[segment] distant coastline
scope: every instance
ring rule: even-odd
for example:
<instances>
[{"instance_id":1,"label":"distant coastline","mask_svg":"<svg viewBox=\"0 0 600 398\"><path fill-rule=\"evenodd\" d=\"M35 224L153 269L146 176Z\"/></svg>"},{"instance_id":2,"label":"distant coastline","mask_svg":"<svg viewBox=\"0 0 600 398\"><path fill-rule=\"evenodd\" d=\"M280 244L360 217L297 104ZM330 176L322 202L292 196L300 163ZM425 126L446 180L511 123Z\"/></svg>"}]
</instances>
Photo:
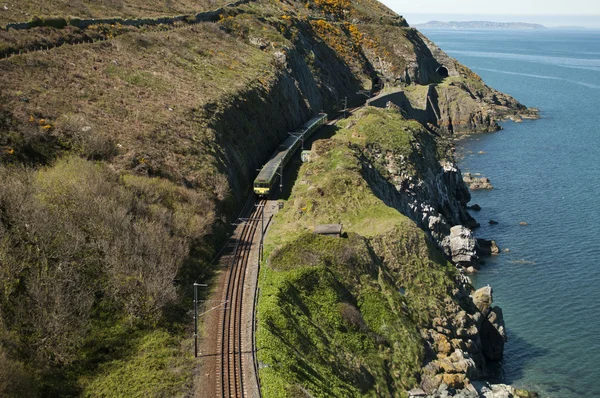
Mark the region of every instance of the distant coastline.
<instances>
[{"instance_id":1,"label":"distant coastline","mask_svg":"<svg viewBox=\"0 0 600 398\"><path fill-rule=\"evenodd\" d=\"M503 22L481 21L430 21L426 23L411 25L415 28L420 29L548 29L544 25L532 23L516 22Z\"/></svg>"}]
</instances>

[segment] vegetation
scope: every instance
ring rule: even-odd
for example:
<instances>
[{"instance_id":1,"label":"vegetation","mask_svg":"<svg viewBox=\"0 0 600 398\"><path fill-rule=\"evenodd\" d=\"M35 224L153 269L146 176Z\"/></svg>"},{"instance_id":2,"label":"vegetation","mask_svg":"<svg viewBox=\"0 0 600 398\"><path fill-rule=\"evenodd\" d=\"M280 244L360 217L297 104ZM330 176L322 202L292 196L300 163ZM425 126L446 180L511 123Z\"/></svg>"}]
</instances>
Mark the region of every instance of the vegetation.
<instances>
[{"instance_id":1,"label":"vegetation","mask_svg":"<svg viewBox=\"0 0 600 398\"><path fill-rule=\"evenodd\" d=\"M271 397L304 396L304 390L314 396L401 396L418 382L424 351L419 329L429 324L434 316L442 314L453 286L455 272L414 223L376 198L362 173L361 152L375 131L381 131L380 118L386 119L386 111L368 111L347 122L358 127L344 128L331 139L314 143L310 162L303 165L291 196L274 221L265 243L267 259L262 269L258 318L259 324L257 341L261 366L260 376L264 395ZM412 138L406 129L412 122L401 125L402 117L396 114L396 129L384 130L388 136L380 145L401 150L409 146ZM340 239L313 235L310 231L317 223L341 222L348 236ZM362 138L351 141L356 131L362 131ZM376 118L372 112L383 112Z\"/></svg>"},{"instance_id":2,"label":"vegetation","mask_svg":"<svg viewBox=\"0 0 600 398\"><path fill-rule=\"evenodd\" d=\"M203 242L212 230L212 205L205 195L184 189L166 181L127 175L120 177L105 166L74 157L62 159L53 166L33 172L25 169L1 168L0 173L4 188L0 194L0 260L3 266L0 272L0 282L3 287L0 297L1 341L9 355L25 359L33 374L38 378L44 394L76 392L87 384L85 379L69 379L70 373L62 373L68 379L58 382L56 372L62 369L76 370L84 374L95 369L105 349L118 353L119 346L135 348L136 344L118 341L135 337L142 330L168 324L173 328L172 319L181 304L174 281L183 277L181 265L186 261L205 261L200 251L192 252L194 245L207 246Z\"/></svg>"}]
</instances>

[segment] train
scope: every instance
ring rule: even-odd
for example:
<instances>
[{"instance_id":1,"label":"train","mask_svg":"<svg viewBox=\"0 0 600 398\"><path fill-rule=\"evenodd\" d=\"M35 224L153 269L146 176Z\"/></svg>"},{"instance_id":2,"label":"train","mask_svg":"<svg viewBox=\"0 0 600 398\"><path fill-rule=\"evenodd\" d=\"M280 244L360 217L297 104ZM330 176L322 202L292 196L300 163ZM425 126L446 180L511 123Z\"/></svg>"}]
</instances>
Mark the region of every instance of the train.
<instances>
[{"instance_id":1,"label":"train","mask_svg":"<svg viewBox=\"0 0 600 398\"><path fill-rule=\"evenodd\" d=\"M253 188L255 193L261 197L265 197L269 195L276 181L281 177L280 174L282 170L292 157L303 141L309 138L317 130L327 123L329 116L325 113L320 113L312 118L301 126L298 130L294 131L278 148L262 168L254 181Z\"/></svg>"}]
</instances>

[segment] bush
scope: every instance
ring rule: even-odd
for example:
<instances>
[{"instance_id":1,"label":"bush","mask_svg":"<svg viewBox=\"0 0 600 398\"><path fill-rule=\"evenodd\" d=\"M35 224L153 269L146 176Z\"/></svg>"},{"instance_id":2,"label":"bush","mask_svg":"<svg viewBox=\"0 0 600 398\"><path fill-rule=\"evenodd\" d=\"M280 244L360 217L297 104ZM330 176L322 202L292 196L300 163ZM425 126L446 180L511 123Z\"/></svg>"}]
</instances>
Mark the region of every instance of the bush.
<instances>
[{"instance_id":1,"label":"bush","mask_svg":"<svg viewBox=\"0 0 600 398\"><path fill-rule=\"evenodd\" d=\"M80 361L95 361L94 357L84 357L81 350L88 342L90 333L98 324L121 322L133 327L154 327L165 320L165 310L176 304L178 299L176 280L194 245L199 245L209 233L214 219L211 202L203 195L164 180L130 176L121 177L103 164L72 157L58 161L54 166L35 171L19 168L0 168L0 178L4 188L0 193L0 270L0 336L2 345L15 347L26 363L34 364L44 374Z\"/></svg>"}]
</instances>

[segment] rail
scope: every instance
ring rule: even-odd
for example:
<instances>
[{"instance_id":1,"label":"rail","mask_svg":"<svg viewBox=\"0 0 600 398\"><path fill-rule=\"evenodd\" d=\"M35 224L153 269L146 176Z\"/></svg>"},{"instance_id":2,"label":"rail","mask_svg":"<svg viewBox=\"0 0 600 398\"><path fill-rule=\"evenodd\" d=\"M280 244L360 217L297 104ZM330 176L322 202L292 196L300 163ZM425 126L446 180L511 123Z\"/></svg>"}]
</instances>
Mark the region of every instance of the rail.
<instances>
[{"instance_id":1,"label":"rail","mask_svg":"<svg viewBox=\"0 0 600 398\"><path fill-rule=\"evenodd\" d=\"M220 385L221 396L224 398L229 397L244 397L244 377L242 343L243 292L246 270L248 266L254 235L261 219L257 215L266 202L266 199L260 199L252 211L248 220L244 222L240 236L235 248L234 255L229 272L225 294L225 308L221 322L220 367L221 380ZM251 353L254 357L254 345Z\"/></svg>"}]
</instances>

